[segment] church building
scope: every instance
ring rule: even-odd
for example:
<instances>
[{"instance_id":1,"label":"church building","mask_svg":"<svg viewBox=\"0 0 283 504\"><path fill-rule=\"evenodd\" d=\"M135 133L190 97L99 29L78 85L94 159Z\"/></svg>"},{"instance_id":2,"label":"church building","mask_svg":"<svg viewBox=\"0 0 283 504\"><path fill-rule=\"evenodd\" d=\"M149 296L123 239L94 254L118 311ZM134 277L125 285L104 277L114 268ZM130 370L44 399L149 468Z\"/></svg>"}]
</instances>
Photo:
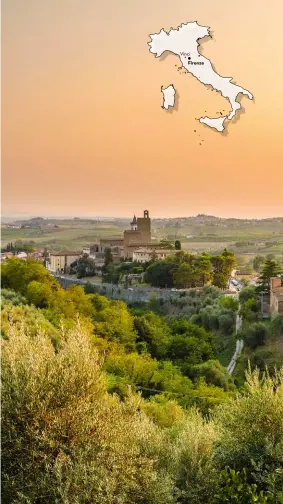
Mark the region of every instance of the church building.
<instances>
[{"instance_id":1,"label":"church building","mask_svg":"<svg viewBox=\"0 0 283 504\"><path fill-rule=\"evenodd\" d=\"M148 210L144 210L143 217L136 217L135 214L131 223L130 222L131 229L124 231L123 238L119 237L114 237L106 239L101 239L99 245L97 245L100 253L104 253L105 249L110 248L117 257L131 259L135 250L140 247L150 247L155 248L157 244L152 245L151 236L151 221Z\"/></svg>"},{"instance_id":2,"label":"church building","mask_svg":"<svg viewBox=\"0 0 283 504\"><path fill-rule=\"evenodd\" d=\"M144 210L144 216L136 218L135 215L131 224L131 230L124 230L124 238L123 242L124 250L124 258L132 258L134 250L138 247L151 246L151 221L148 210Z\"/></svg>"}]
</instances>

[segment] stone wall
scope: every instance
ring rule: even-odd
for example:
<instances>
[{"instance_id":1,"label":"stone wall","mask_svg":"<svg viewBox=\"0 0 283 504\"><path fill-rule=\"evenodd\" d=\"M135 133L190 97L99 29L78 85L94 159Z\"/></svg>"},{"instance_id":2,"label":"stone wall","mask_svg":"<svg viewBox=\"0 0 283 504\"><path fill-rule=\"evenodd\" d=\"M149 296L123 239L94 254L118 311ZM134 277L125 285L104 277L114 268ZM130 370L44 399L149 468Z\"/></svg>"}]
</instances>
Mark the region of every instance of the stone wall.
<instances>
[{"instance_id":1,"label":"stone wall","mask_svg":"<svg viewBox=\"0 0 283 504\"><path fill-rule=\"evenodd\" d=\"M112 299L118 300L122 300L128 303L143 302L149 301L154 298L159 299L168 300L173 297L179 296L181 292L172 291L169 289L162 289L151 287L135 287L127 289L119 287L115 285L105 283L103 284L90 284L94 292ZM79 285L84 286L87 284L87 280L83 279L81 280L63 277L54 275L61 284L63 288L67 288L72 285Z\"/></svg>"}]
</instances>

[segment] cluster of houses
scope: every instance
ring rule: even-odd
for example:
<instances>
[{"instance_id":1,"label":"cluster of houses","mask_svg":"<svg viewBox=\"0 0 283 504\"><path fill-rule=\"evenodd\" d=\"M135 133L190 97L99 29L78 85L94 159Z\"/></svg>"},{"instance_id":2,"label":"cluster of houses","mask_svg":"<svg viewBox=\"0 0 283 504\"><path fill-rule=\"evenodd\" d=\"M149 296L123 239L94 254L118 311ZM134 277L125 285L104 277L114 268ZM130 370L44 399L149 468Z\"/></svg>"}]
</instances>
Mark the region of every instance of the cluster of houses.
<instances>
[{"instance_id":1,"label":"cluster of houses","mask_svg":"<svg viewBox=\"0 0 283 504\"><path fill-rule=\"evenodd\" d=\"M5 259L12 257L15 257L22 260L25 260L29 258L40 260L44 261L45 258L44 253L44 249L38 249L32 252L26 252L22 251L17 253L9 252L1 252L0 259L2 263Z\"/></svg>"},{"instance_id":2,"label":"cluster of houses","mask_svg":"<svg viewBox=\"0 0 283 504\"><path fill-rule=\"evenodd\" d=\"M175 249L164 248L164 244L158 243L152 239L151 232L151 221L148 210L145 210L143 217L138 217L134 216L129 229L124 231L123 236L99 239L100 241L87 247L84 247L82 251L72 251L64 250L56 252L52 252L46 257L41 249L31 253L21 252L16 255L17 258L22 259L32 258L44 261L49 271L56 274L64 274L69 273L71 264L86 254L89 258L94 259L97 267L103 267L106 248L111 250L114 263L118 263L122 260L132 260L139 263L145 263L154 258L156 260L165 258L176 253ZM1 260L14 255L11 251L2 254Z\"/></svg>"}]
</instances>

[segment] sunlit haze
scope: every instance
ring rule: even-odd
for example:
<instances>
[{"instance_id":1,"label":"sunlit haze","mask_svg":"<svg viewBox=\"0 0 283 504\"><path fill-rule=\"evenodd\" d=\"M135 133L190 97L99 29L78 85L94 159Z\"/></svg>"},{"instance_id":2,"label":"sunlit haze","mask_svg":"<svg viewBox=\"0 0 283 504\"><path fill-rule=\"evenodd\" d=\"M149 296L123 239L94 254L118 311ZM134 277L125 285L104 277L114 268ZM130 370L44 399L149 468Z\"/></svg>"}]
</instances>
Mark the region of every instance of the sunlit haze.
<instances>
[{"instance_id":1,"label":"sunlit haze","mask_svg":"<svg viewBox=\"0 0 283 504\"><path fill-rule=\"evenodd\" d=\"M283 52L282 28L283 4L280 0L256 3L239 0L237 4L222 0L195 2L184 0L105 0L2 0L2 211L4 215L81 216L131 216L149 208L151 216L182 216L203 213L212 215L256 218L283 215L282 189L283 185L283 69L281 59ZM204 42L200 51L212 61L216 70L252 92L255 101L243 98L241 102L244 111L237 120L227 126L228 135L224 135L200 124L194 119L221 109L229 110L229 103L218 93L209 91L192 76L182 74L175 69L179 59L171 54L157 59L148 52L149 35L194 20L211 28L213 39ZM170 113L162 109L161 86L175 85L178 95L178 110Z\"/></svg>"}]
</instances>

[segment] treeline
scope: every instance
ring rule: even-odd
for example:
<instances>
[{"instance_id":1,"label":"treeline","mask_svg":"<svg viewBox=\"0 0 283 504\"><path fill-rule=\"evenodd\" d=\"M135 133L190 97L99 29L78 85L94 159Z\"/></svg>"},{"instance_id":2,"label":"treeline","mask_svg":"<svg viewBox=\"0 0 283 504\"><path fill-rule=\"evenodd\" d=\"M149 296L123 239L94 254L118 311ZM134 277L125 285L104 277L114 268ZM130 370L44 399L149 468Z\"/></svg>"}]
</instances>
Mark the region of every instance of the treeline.
<instances>
[{"instance_id":1,"label":"treeline","mask_svg":"<svg viewBox=\"0 0 283 504\"><path fill-rule=\"evenodd\" d=\"M17 240L14 244L11 242L7 243L6 247L2 247L1 250L2 253L9 252L16 254L20 252L24 252L29 253L33 252L35 249L33 243L31 244L22 242L20 239L18 242Z\"/></svg>"},{"instance_id":2,"label":"treeline","mask_svg":"<svg viewBox=\"0 0 283 504\"><path fill-rule=\"evenodd\" d=\"M234 253L225 249L221 255L213 256L207 254L195 255L187 253L183 251L179 251L174 255L168 257L161 261L156 261L147 268L146 273L145 280L152 285L159 287L170 287L185 288L202 287L208 283L221 288L226 288L232 271L235 267L236 263Z\"/></svg>"},{"instance_id":3,"label":"treeline","mask_svg":"<svg viewBox=\"0 0 283 504\"><path fill-rule=\"evenodd\" d=\"M110 250L106 250L105 255L105 263L102 269L103 279L106 282L119 283L125 274L130 273L145 273L143 280L153 286L164 288L187 288L202 287L208 283L223 289L227 287L231 272L235 268L236 262L234 253L224 249L223 253L215 256L209 255L205 253L198 255L187 253L178 249L176 253L162 260L152 260L145 264L135 263L121 263L116 266L113 262L113 258Z\"/></svg>"}]
</instances>

